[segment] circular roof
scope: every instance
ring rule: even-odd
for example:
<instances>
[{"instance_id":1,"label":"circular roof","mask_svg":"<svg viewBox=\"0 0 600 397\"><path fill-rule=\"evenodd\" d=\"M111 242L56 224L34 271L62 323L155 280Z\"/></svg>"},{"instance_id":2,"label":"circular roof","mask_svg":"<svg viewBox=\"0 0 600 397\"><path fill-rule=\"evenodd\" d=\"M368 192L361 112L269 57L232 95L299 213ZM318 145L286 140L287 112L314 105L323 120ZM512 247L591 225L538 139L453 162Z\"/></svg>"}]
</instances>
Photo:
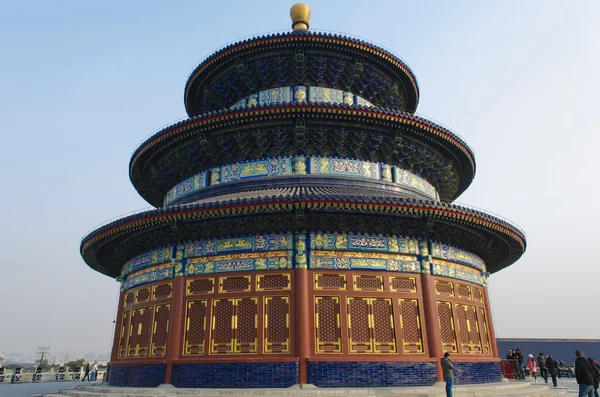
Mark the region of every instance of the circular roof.
<instances>
[{"instance_id":1,"label":"circular roof","mask_svg":"<svg viewBox=\"0 0 600 397\"><path fill-rule=\"evenodd\" d=\"M130 179L141 196L154 206L160 206L168 190L193 174L221 165L275 156L304 155L323 155L379 162L400 167L423 178L435 187L443 201L453 201L471 184L475 174L475 161L473 152L465 142L450 130L415 114L394 109L340 105L280 105L235 110L228 109L181 121L163 129L144 141L134 152L130 161Z\"/></svg>"},{"instance_id":2,"label":"circular roof","mask_svg":"<svg viewBox=\"0 0 600 397\"><path fill-rule=\"evenodd\" d=\"M388 51L365 41L341 35L308 31L298 30L255 37L229 45L215 52L199 64L190 75L185 87L184 102L189 117L231 106L239 100L255 92L275 87L301 85L310 85L338 89L351 92L364 98L378 106L392 107L412 112L416 110L419 98L419 89L415 75L403 61Z\"/></svg>"},{"instance_id":3,"label":"circular roof","mask_svg":"<svg viewBox=\"0 0 600 397\"><path fill-rule=\"evenodd\" d=\"M445 242L474 253L484 260L489 272L494 273L513 263L524 253L526 245L524 232L508 222L480 211L457 205L404 198L380 189L362 189L339 187L304 187L292 186L229 194L205 199L192 203L151 210L125 217L94 230L82 239L80 250L82 257L91 268L112 277L117 277L126 261L141 253L163 245L194 239L230 235L248 235L267 232L315 230L404 235L431 239Z\"/></svg>"}]
</instances>

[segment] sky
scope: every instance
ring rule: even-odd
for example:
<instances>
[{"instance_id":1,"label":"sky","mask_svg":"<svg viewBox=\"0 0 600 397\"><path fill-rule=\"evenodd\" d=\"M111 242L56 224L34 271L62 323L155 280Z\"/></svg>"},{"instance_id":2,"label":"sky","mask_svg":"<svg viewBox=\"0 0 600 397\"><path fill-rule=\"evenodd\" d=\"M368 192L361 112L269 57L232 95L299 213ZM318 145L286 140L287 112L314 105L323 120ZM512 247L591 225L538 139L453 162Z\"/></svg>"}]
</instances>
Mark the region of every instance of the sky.
<instances>
[{"instance_id":1,"label":"sky","mask_svg":"<svg viewBox=\"0 0 600 397\"><path fill-rule=\"evenodd\" d=\"M34 353L38 346L50 346L54 352L75 355L110 352L119 286L115 281L88 268L79 255L80 239L95 226L119 215L150 206L135 191L128 179L128 163L132 152L147 135L184 116L183 91L188 75L203 58L225 44L260 33L290 29L289 9L293 2L265 0L259 2L157 1L47 1L13 2L3 0L0 15L0 207L2 211L0 226L0 353ZM600 268L598 248L600 213L594 203L600 192L597 184L600 125L597 109L600 89L599 2L540 0L469 1L321 0L309 3L312 9L311 29L341 32L365 38L390 50L408 63L418 78L421 98L417 112L446 126L465 139L476 153L477 173L473 184L458 200L507 218L527 231L528 250L518 262L488 279L497 337L510 338L600 338L597 299Z\"/></svg>"}]
</instances>

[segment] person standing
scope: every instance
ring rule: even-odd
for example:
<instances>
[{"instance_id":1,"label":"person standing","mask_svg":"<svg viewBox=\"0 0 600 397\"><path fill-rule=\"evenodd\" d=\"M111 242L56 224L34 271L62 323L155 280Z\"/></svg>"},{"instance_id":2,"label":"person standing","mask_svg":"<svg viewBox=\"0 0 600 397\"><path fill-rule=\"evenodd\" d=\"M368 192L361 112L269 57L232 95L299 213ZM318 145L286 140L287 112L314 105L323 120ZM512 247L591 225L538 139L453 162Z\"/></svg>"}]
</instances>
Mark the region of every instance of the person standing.
<instances>
[{"instance_id":1,"label":"person standing","mask_svg":"<svg viewBox=\"0 0 600 397\"><path fill-rule=\"evenodd\" d=\"M515 350L515 355L517 360L520 374L520 379L523 380L525 379L525 376L523 368L523 355L519 348Z\"/></svg>"},{"instance_id":2,"label":"person standing","mask_svg":"<svg viewBox=\"0 0 600 397\"><path fill-rule=\"evenodd\" d=\"M549 372L552 379L553 386L557 388L557 364L556 362L550 354L546 358L546 367L548 372Z\"/></svg>"},{"instance_id":3,"label":"person standing","mask_svg":"<svg viewBox=\"0 0 600 397\"><path fill-rule=\"evenodd\" d=\"M583 352L580 350L576 350L575 373L577 382L579 386L579 397L594 397L594 381L593 370L588 360L583 356Z\"/></svg>"},{"instance_id":4,"label":"person standing","mask_svg":"<svg viewBox=\"0 0 600 397\"><path fill-rule=\"evenodd\" d=\"M546 383L548 383L548 374L546 368L546 360L542 352L540 352L537 358L537 364L539 368L540 372L540 374Z\"/></svg>"},{"instance_id":5,"label":"person standing","mask_svg":"<svg viewBox=\"0 0 600 397\"><path fill-rule=\"evenodd\" d=\"M588 361L589 361L592 368L593 377L594 381L594 393L595 397L599 397L598 389L600 385L600 367L598 363L594 358L588 357Z\"/></svg>"},{"instance_id":6,"label":"person standing","mask_svg":"<svg viewBox=\"0 0 600 397\"><path fill-rule=\"evenodd\" d=\"M534 359L532 353L528 355L527 367L530 373L530 377L535 380L534 383L537 383L537 373L536 375L537 370L536 366L536 362Z\"/></svg>"},{"instance_id":7,"label":"person standing","mask_svg":"<svg viewBox=\"0 0 600 397\"><path fill-rule=\"evenodd\" d=\"M91 373L91 379L92 381L96 381L97 380L98 368L98 364L96 359L93 365L92 364Z\"/></svg>"},{"instance_id":8,"label":"person standing","mask_svg":"<svg viewBox=\"0 0 600 397\"><path fill-rule=\"evenodd\" d=\"M85 380L87 376L88 381L92 381L90 379L90 364L88 361L85 367L84 378L83 376L82 382L85 381Z\"/></svg>"},{"instance_id":9,"label":"person standing","mask_svg":"<svg viewBox=\"0 0 600 397\"><path fill-rule=\"evenodd\" d=\"M453 382L454 371L454 367L449 357L450 355L447 351L441 361L441 365L443 370L444 381L446 382L446 389L445 387L447 397L451 397L453 396L452 392Z\"/></svg>"}]
</instances>

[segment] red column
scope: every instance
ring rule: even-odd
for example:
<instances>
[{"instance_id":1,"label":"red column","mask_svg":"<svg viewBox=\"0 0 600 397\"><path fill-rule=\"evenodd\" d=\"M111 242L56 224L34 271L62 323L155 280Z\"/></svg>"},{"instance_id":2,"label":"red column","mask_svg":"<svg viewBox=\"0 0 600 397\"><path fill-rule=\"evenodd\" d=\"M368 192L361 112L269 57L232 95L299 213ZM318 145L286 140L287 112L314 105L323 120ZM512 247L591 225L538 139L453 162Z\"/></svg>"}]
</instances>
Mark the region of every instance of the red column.
<instances>
[{"instance_id":1,"label":"red column","mask_svg":"<svg viewBox=\"0 0 600 397\"><path fill-rule=\"evenodd\" d=\"M429 274L421 274L421 283L423 295L423 305L426 325L425 329L426 329L429 353L431 357L435 359L437 375L438 381L443 381L443 372L441 366L441 358L443 355L441 337L439 326L435 289L433 283L433 277Z\"/></svg>"},{"instance_id":2,"label":"red column","mask_svg":"<svg viewBox=\"0 0 600 397\"><path fill-rule=\"evenodd\" d=\"M500 358L495 334L495 330L492 317L491 304L490 306L488 286L484 286L483 290L484 296L485 307L487 314L487 318L488 330L492 351L493 357Z\"/></svg>"},{"instance_id":3,"label":"red column","mask_svg":"<svg viewBox=\"0 0 600 397\"><path fill-rule=\"evenodd\" d=\"M172 366L173 361L178 359L182 344L182 334L184 325L182 320L185 307L184 308L185 280L183 276L176 276L173 280L173 289L171 305L170 320L170 328L168 333L167 352L167 360L164 384L171 384Z\"/></svg>"},{"instance_id":4,"label":"red column","mask_svg":"<svg viewBox=\"0 0 600 397\"><path fill-rule=\"evenodd\" d=\"M309 286L310 285L308 268L300 268L295 270L296 287L295 296L296 303L294 308L295 312L296 326L295 328L296 352L299 358L299 384L305 384L308 382L307 377L307 360L310 356L310 340L312 333L310 328L309 313L311 313Z\"/></svg>"},{"instance_id":5,"label":"red column","mask_svg":"<svg viewBox=\"0 0 600 397\"><path fill-rule=\"evenodd\" d=\"M118 357L118 352L120 340L120 334L122 326L123 314L124 301L125 293L124 291L120 291L118 303L117 316L116 314L115 324L113 344L111 353L111 357L110 361L115 362Z\"/></svg>"}]
</instances>

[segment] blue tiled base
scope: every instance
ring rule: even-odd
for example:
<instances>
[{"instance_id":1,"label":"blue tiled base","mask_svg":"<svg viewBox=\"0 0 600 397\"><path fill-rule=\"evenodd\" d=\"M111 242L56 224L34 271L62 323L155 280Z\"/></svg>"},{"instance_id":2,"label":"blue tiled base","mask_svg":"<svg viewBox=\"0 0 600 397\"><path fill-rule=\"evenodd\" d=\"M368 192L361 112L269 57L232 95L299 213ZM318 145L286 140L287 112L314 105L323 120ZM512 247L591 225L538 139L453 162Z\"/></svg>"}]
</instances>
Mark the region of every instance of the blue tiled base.
<instances>
[{"instance_id":1,"label":"blue tiled base","mask_svg":"<svg viewBox=\"0 0 600 397\"><path fill-rule=\"evenodd\" d=\"M485 383L500 382L502 378L501 362L460 362L458 363L453 363L455 370L455 384L472 384Z\"/></svg>"},{"instance_id":2,"label":"blue tiled base","mask_svg":"<svg viewBox=\"0 0 600 397\"><path fill-rule=\"evenodd\" d=\"M155 387L164 383L166 364L150 364L146 365L110 365L108 384L111 386L148 387Z\"/></svg>"},{"instance_id":3,"label":"blue tiled base","mask_svg":"<svg viewBox=\"0 0 600 397\"><path fill-rule=\"evenodd\" d=\"M308 362L308 383L313 384L318 387L388 387L411 386L432 386L437 380L435 363L405 362Z\"/></svg>"},{"instance_id":4,"label":"blue tiled base","mask_svg":"<svg viewBox=\"0 0 600 397\"><path fill-rule=\"evenodd\" d=\"M176 387L187 388L286 388L298 383L298 362L282 362L278 363L255 363L191 364L173 364L171 384Z\"/></svg>"}]
</instances>

